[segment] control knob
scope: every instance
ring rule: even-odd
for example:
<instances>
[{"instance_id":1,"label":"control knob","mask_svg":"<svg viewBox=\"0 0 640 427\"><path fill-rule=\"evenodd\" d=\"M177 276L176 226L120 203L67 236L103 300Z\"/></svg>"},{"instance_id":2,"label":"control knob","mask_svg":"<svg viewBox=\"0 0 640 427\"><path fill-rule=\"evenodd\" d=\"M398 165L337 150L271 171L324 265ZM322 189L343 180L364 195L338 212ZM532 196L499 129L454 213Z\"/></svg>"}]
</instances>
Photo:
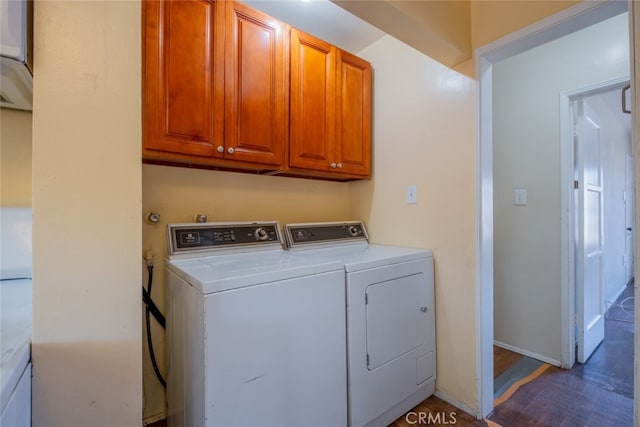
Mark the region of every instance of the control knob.
<instances>
[{"instance_id":1,"label":"control knob","mask_svg":"<svg viewBox=\"0 0 640 427\"><path fill-rule=\"evenodd\" d=\"M352 226L349 227L348 230L351 235L352 236L356 237L359 233L359 231L357 227L352 225Z\"/></svg>"},{"instance_id":2,"label":"control knob","mask_svg":"<svg viewBox=\"0 0 640 427\"><path fill-rule=\"evenodd\" d=\"M267 230L261 227L258 227L254 232L254 237L259 241L263 241L268 239L268 235Z\"/></svg>"}]
</instances>

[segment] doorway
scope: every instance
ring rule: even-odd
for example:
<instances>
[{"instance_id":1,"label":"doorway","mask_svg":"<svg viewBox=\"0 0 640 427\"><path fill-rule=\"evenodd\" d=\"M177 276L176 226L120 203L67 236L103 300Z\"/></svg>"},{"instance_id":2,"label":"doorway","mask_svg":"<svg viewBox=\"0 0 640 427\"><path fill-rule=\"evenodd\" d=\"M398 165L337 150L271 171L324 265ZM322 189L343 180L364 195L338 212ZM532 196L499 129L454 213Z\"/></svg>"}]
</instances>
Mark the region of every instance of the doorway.
<instances>
[{"instance_id":1,"label":"doorway","mask_svg":"<svg viewBox=\"0 0 640 427\"><path fill-rule=\"evenodd\" d=\"M494 338L493 319L494 300L493 295L494 277L503 273L494 269L494 199L502 197L515 209L521 209L515 215L526 214L527 208L517 208L528 204L533 207L540 197L546 197L544 193L530 190L526 185L511 186L510 190L500 194L494 191L493 147L494 135L493 123L494 107L492 100L494 95L493 74L498 62L560 37L623 13L627 7L626 2L610 2L603 4L580 4L534 26L479 50L477 60L480 89L479 108L479 199L478 222L479 226L478 247L479 270L478 275L478 353L480 380L478 384L480 415L486 416L493 408L493 359L492 355ZM569 305L571 288L567 286L557 287L558 283L569 283L570 270L566 267L572 264L565 255L560 257L559 246L569 246L571 234L566 225L560 226L559 219L556 226L541 226L534 239L550 230L560 242L549 250L562 277L555 279L555 293L540 301L525 298L521 306L526 308L526 304L548 311L555 335L551 340L549 357L554 364L563 365L569 348L558 349L559 343L566 342L574 326L568 313L574 311ZM528 267L526 261L531 259L525 255L509 266L516 270ZM558 173L552 169L539 171L542 180L554 174L558 177ZM563 167L559 174L573 178L573 167L567 170ZM528 101L521 89L510 92ZM566 210L571 204L563 202L562 215L571 214ZM509 141L516 141L527 136L526 131ZM526 153L521 156L528 162L536 160ZM570 199L558 196L550 198L566 200ZM516 303L509 308L518 310ZM522 324L532 324L525 319ZM517 224L512 228L518 232ZM541 280L537 285L547 283ZM556 91L556 109L558 104ZM559 168L559 159L556 164Z\"/></svg>"},{"instance_id":2,"label":"doorway","mask_svg":"<svg viewBox=\"0 0 640 427\"><path fill-rule=\"evenodd\" d=\"M575 304L576 329L566 346L570 347L573 342L577 342L577 352L568 351L569 360L563 360L563 366L572 367L574 362L585 363L592 353L605 337L605 320L606 311L626 289L633 276L632 263L633 244L631 219L634 213L633 204L633 166L631 140L631 118L622 107L628 80L624 77L561 94L562 114L561 121L569 121L569 130L562 138L562 144L567 144L572 158L561 160L573 164L574 172L572 209L574 213L572 220L575 245L564 248L574 260Z\"/></svg>"}]
</instances>

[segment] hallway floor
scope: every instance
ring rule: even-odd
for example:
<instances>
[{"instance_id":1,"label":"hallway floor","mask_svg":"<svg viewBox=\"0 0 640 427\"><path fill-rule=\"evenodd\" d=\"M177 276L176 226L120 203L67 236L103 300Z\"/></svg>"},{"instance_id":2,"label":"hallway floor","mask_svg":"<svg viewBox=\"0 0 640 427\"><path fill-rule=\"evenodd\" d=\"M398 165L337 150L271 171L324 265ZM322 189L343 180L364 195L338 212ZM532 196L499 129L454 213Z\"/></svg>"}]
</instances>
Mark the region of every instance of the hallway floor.
<instances>
[{"instance_id":1,"label":"hallway floor","mask_svg":"<svg viewBox=\"0 0 640 427\"><path fill-rule=\"evenodd\" d=\"M633 425L634 335L633 312L614 305L608 310L605 322L605 339L585 364L576 364L570 371L551 366L539 377L519 388L510 399L495 408L489 419L502 426L539 427L572 426L581 427L613 425L623 427ZM498 356L494 356L495 363L502 361L502 368L495 367L497 373L506 369L505 365L516 362L521 356L503 349L497 349ZM617 300L617 304L634 295L633 283L631 283ZM624 304L625 308L630 308L634 305L631 299Z\"/></svg>"}]
</instances>

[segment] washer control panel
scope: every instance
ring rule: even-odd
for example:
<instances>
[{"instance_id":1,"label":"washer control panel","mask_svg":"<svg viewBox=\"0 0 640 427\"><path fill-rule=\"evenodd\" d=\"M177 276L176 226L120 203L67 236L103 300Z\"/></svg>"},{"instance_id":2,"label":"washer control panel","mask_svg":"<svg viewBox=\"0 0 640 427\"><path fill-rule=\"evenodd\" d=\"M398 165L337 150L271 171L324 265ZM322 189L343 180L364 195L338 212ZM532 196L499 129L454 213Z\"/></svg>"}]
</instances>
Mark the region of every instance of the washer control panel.
<instances>
[{"instance_id":1,"label":"washer control panel","mask_svg":"<svg viewBox=\"0 0 640 427\"><path fill-rule=\"evenodd\" d=\"M364 223L360 221L353 221L349 222L331 222L319 223L297 224L288 224L284 226L284 231L287 247L293 247L308 244L318 244L344 242L367 242L368 238Z\"/></svg>"},{"instance_id":2,"label":"washer control panel","mask_svg":"<svg viewBox=\"0 0 640 427\"><path fill-rule=\"evenodd\" d=\"M169 255L181 253L196 252L243 247L265 247L277 246L282 247L282 242L277 222L247 222L245 223L196 223L172 224L168 225Z\"/></svg>"}]
</instances>

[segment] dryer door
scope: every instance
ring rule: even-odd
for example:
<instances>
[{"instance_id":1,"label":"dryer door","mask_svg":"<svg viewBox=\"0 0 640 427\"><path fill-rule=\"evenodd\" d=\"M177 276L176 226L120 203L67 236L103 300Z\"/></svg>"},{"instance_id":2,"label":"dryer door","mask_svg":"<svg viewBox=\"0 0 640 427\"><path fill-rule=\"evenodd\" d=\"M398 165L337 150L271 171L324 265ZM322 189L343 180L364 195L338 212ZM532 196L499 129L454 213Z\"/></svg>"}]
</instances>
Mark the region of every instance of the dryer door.
<instances>
[{"instance_id":1,"label":"dryer door","mask_svg":"<svg viewBox=\"0 0 640 427\"><path fill-rule=\"evenodd\" d=\"M349 417L351 426L378 425L388 425L396 419L433 393L435 381L435 321L433 279L433 258L424 258L417 260L395 263L391 260L387 265L347 273L347 331L348 335Z\"/></svg>"},{"instance_id":2,"label":"dryer door","mask_svg":"<svg viewBox=\"0 0 640 427\"><path fill-rule=\"evenodd\" d=\"M427 282L422 272L395 278L368 286L366 292L366 335L368 360L367 369L372 370L425 344L427 336L426 329L426 311L433 308L427 306Z\"/></svg>"}]
</instances>

